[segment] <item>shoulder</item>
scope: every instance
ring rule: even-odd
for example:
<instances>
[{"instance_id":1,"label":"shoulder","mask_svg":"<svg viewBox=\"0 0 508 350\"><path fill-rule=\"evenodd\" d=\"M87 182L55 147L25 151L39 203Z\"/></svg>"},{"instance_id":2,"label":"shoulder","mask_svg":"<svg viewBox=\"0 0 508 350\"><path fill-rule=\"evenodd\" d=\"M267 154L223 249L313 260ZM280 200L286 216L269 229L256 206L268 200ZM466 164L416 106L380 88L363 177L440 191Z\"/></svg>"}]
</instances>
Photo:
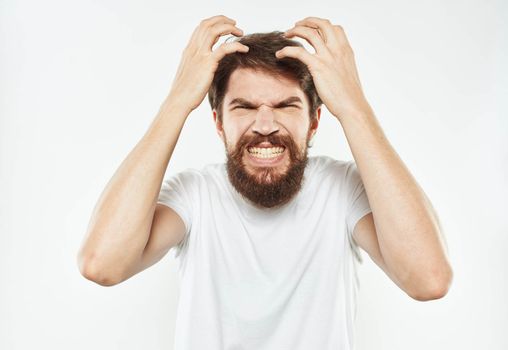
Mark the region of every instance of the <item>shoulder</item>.
<instances>
[{"instance_id":1,"label":"shoulder","mask_svg":"<svg viewBox=\"0 0 508 350\"><path fill-rule=\"evenodd\" d=\"M193 168L185 168L185 169L170 173L165 176L164 181L165 183L176 182L181 182L185 183L194 182L198 180L199 178L203 176L201 170Z\"/></svg>"},{"instance_id":2,"label":"shoulder","mask_svg":"<svg viewBox=\"0 0 508 350\"><path fill-rule=\"evenodd\" d=\"M350 170L351 165L352 161L340 160L324 155L309 157L308 165L313 175L318 176L336 176L345 177Z\"/></svg>"},{"instance_id":3,"label":"shoulder","mask_svg":"<svg viewBox=\"0 0 508 350\"><path fill-rule=\"evenodd\" d=\"M223 179L226 172L225 163L210 163L205 165L200 168L186 168L168 176L168 178L164 181L171 181L175 180L180 181L187 185L205 185L215 183Z\"/></svg>"}]
</instances>

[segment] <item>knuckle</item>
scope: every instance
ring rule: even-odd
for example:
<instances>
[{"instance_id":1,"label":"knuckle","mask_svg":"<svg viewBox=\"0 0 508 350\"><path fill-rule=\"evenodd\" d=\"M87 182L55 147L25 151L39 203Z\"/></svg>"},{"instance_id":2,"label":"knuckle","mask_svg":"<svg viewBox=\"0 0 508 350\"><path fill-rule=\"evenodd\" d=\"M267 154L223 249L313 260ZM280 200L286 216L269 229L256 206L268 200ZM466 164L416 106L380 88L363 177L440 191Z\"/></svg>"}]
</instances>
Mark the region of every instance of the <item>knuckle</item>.
<instances>
[{"instance_id":1,"label":"knuckle","mask_svg":"<svg viewBox=\"0 0 508 350\"><path fill-rule=\"evenodd\" d=\"M235 29L234 25L230 24L226 24L222 23L223 24L218 24L213 26L213 30L212 30L214 34L218 34L227 30L232 31Z\"/></svg>"},{"instance_id":2,"label":"knuckle","mask_svg":"<svg viewBox=\"0 0 508 350\"><path fill-rule=\"evenodd\" d=\"M344 57L349 57L353 56L353 52L349 45L342 44L340 48L340 53L341 57L346 58Z\"/></svg>"},{"instance_id":3,"label":"knuckle","mask_svg":"<svg viewBox=\"0 0 508 350\"><path fill-rule=\"evenodd\" d=\"M229 24L223 24L225 25L221 25L214 27L212 33L216 36L222 35L231 34L234 32L240 30L233 25Z\"/></svg>"},{"instance_id":4,"label":"knuckle","mask_svg":"<svg viewBox=\"0 0 508 350\"><path fill-rule=\"evenodd\" d=\"M343 42L341 45L341 50L348 53L353 51L351 47L347 42Z\"/></svg>"},{"instance_id":5,"label":"knuckle","mask_svg":"<svg viewBox=\"0 0 508 350\"><path fill-rule=\"evenodd\" d=\"M224 15L218 15L214 17L213 18L217 20L220 19L224 21L236 23L236 21Z\"/></svg>"},{"instance_id":6,"label":"knuckle","mask_svg":"<svg viewBox=\"0 0 508 350\"><path fill-rule=\"evenodd\" d=\"M318 28L302 27L302 32L305 33L309 34L312 33L316 33L318 32Z\"/></svg>"}]
</instances>

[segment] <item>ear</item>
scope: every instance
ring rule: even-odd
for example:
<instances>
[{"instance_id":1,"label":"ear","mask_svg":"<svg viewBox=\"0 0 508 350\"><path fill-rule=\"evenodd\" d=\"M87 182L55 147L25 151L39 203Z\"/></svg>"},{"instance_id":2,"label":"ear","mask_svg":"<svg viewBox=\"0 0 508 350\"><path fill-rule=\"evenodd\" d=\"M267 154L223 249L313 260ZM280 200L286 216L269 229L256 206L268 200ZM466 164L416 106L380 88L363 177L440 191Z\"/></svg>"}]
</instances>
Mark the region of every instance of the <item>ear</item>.
<instances>
[{"instance_id":1,"label":"ear","mask_svg":"<svg viewBox=\"0 0 508 350\"><path fill-rule=\"evenodd\" d=\"M224 143L224 133L223 126L222 122L218 119L216 110L214 109L212 110L213 114L213 117L216 128L217 133Z\"/></svg>"},{"instance_id":2,"label":"ear","mask_svg":"<svg viewBox=\"0 0 508 350\"><path fill-rule=\"evenodd\" d=\"M318 126L320 121L321 110L322 106L320 106L316 109L316 113L315 118L312 119L311 124L309 127L309 129L310 137L312 138L317 131Z\"/></svg>"}]
</instances>

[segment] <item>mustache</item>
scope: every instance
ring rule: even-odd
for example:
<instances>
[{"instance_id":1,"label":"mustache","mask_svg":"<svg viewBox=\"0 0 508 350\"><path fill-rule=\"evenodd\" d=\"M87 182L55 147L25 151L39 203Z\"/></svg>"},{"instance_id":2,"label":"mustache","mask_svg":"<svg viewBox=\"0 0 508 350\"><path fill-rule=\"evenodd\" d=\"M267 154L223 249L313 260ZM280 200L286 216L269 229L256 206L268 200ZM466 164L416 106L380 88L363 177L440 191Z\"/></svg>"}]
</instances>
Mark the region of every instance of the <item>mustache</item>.
<instances>
[{"instance_id":1,"label":"mustache","mask_svg":"<svg viewBox=\"0 0 508 350\"><path fill-rule=\"evenodd\" d=\"M269 135L265 136L257 135L250 137L245 137L240 140L237 146L238 149L242 150L248 147L253 146L265 142L267 142L275 146L282 146L288 149L288 145L292 145L295 143L289 135Z\"/></svg>"}]
</instances>

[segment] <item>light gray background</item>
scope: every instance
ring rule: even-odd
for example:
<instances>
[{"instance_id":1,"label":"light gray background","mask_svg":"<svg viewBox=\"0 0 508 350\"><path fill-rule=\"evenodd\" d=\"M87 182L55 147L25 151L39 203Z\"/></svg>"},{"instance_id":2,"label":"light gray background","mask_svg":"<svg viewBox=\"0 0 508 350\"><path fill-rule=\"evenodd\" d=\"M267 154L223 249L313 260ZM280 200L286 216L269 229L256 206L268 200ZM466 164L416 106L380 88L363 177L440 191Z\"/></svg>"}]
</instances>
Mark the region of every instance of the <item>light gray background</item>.
<instances>
[{"instance_id":1,"label":"light gray background","mask_svg":"<svg viewBox=\"0 0 508 350\"><path fill-rule=\"evenodd\" d=\"M445 299L419 303L406 295L363 253L357 334L357 350L384 349L507 349L508 296L506 203L508 171L507 72L507 5L501 1L341 1L296 3L292 1L221 2L165 1L2 1L0 8L0 349L172 349L179 279L174 258L169 255L153 267L114 287L101 287L81 277L75 260L94 205L110 177L147 129L171 85L183 49L200 20L220 13L234 18L245 33L288 29L298 20L308 16L324 17L344 27L355 53L364 91L389 139L434 204L441 217L455 273L453 284ZM224 161L224 148L215 131L207 99L186 121L166 175L191 167L200 168L206 163ZM340 159L353 159L340 124L324 109L311 155L325 154Z\"/></svg>"}]
</instances>

